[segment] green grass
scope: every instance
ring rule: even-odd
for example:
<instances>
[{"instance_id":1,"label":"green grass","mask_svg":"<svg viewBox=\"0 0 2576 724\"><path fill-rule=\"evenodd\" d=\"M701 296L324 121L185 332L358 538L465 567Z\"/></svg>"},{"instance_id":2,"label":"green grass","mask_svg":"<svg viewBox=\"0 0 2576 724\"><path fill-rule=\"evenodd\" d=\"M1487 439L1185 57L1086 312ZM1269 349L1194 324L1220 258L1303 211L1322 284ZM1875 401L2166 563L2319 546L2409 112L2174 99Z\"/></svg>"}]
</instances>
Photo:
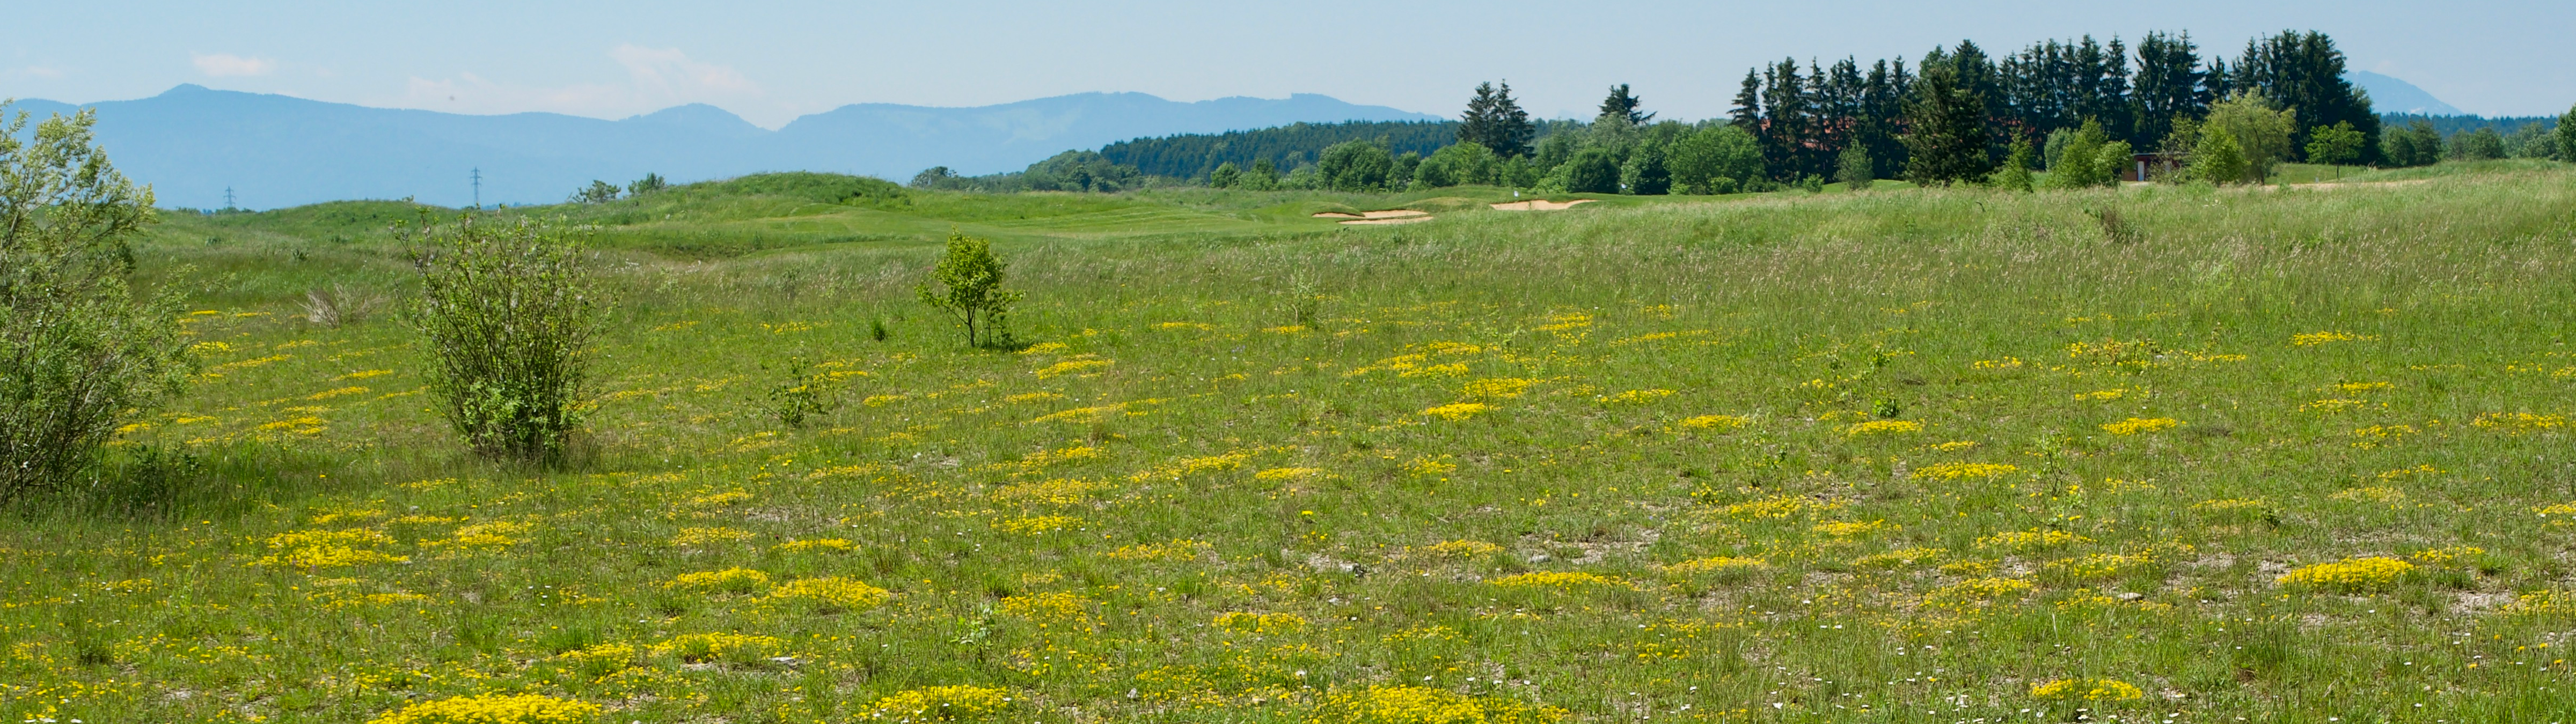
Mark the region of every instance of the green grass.
<instances>
[{"instance_id":1,"label":"green grass","mask_svg":"<svg viewBox=\"0 0 2576 724\"><path fill-rule=\"evenodd\" d=\"M451 695L529 692L606 707L596 721L851 721L945 685L997 688L1008 704L945 689L964 719L1047 722L1404 721L1399 705L1473 707L1492 720L1944 721L2166 721L2551 721L2571 714L2564 632L2576 625L2569 415L2575 414L2576 170L2499 165L2410 184L2253 192L2165 187L2015 195L1961 189L1610 200L1556 213L1475 209L1509 192L1467 188L1404 196L1176 191L1114 196L921 194L857 203L742 190L510 212L598 225L605 267L620 289L583 462L568 471L525 470L471 459L426 405L409 334L389 313L326 329L298 317L303 291L332 282L399 299L410 269L367 225L405 209L369 203L170 222L139 253L147 278L195 290L208 371L188 396L125 435L101 481L83 496L16 511L0 537L0 716L95 721L358 721ZM1025 352L975 352L911 295L950 227L995 237L1030 301L1015 317ZM792 354L823 361L845 405L804 430L782 427L760 404ZM2376 556L2409 561L2409 570L2348 585L2281 582L2303 566ZM1311 212L1442 205L1424 224L1343 228ZM892 594L835 607L772 593L840 577ZM2056 680L2140 699L2045 699ZM761 572L698 588L681 576L736 568Z\"/></svg>"}]
</instances>

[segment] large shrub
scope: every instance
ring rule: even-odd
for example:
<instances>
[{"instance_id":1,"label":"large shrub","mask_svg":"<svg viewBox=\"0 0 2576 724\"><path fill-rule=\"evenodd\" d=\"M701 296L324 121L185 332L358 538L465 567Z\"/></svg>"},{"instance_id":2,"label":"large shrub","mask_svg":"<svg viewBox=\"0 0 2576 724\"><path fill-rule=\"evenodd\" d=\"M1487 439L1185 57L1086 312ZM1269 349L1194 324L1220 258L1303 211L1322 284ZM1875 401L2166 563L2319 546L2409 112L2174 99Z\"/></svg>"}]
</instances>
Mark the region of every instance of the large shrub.
<instances>
[{"instance_id":1,"label":"large shrub","mask_svg":"<svg viewBox=\"0 0 2576 724\"><path fill-rule=\"evenodd\" d=\"M111 167L101 148L92 145L93 114L85 111L72 117L53 116L28 133L25 112L0 123L0 503L33 492L63 488L120 426L182 389L192 365L174 294L138 295L126 280L134 259L128 243L154 220L150 188L137 188Z\"/></svg>"},{"instance_id":2,"label":"large shrub","mask_svg":"<svg viewBox=\"0 0 2576 724\"><path fill-rule=\"evenodd\" d=\"M432 366L427 376L445 415L472 449L487 456L534 462L559 461L580 425L593 348L608 301L578 244L557 227L528 221L499 225L464 217L451 224L422 223L419 228L399 231L422 278L421 295L407 317L420 334Z\"/></svg>"}]
</instances>

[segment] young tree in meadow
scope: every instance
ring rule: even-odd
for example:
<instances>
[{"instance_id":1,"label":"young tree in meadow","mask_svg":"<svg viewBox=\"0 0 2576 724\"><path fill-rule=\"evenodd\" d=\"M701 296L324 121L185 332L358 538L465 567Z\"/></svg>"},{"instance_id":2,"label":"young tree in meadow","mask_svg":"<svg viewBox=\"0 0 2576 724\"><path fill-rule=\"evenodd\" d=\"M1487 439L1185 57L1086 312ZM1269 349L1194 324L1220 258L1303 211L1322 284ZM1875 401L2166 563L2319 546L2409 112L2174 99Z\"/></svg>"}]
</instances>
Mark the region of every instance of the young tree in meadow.
<instances>
[{"instance_id":1,"label":"young tree in meadow","mask_svg":"<svg viewBox=\"0 0 2576 724\"><path fill-rule=\"evenodd\" d=\"M2333 165L2346 165L2359 161L2366 142L2365 137L2348 122L2339 122L2332 126L2321 126L2310 131L2306 152L2310 163Z\"/></svg>"},{"instance_id":2,"label":"young tree in meadow","mask_svg":"<svg viewBox=\"0 0 2576 724\"><path fill-rule=\"evenodd\" d=\"M1996 166L1988 152L1993 140L1988 135L1985 100L1970 86L1963 84L1957 67L1950 63L1927 63L1917 81L1917 96L1908 107L1909 132L1904 139L1909 153L1905 176L1917 185L1946 185L1981 182Z\"/></svg>"},{"instance_id":3,"label":"young tree in meadow","mask_svg":"<svg viewBox=\"0 0 2576 724\"><path fill-rule=\"evenodd\" d=\"M2265 183L2278 163L2290 160L2295 150L2292 145L2297 120L2295 110L2277 108L2269 98L2257 92L2245 92L2214 106L2204 124L2205 129L2226 131L2246 164L2252 183Z\"/></svg>"},{"instance_id":4,"label":"young tree in meadow","mask_svg":"<svg viewBox=\"0 0 2576 724\"><path fill-rule=\"evenodd\" d=\"M8 103L0 103L0 502L67 487L122 425L139 419L185 388L193 362L176 293L137 292L129 281L135 260L129 245L155 220L151 188L138 188L116 171L93 141L93 112L48 118L29 133L25 112L8 117Z\"/></svg>"},{"instance_id":5,"label":"young tree in meadow","mask_svg":"<svg viewBox=\"0 0 2576 724\"><path fill-rule=\"evenodd\" d=\"M1990 182L1994 187L2008 191L2030 192L2034 189L2032 167L2036 162L2034 150L2027 137L2015 134L2006 161L1992 176Z\"/></svg>"},{"instance_id":6,"label":"young tree in meadow","mask_svg":"<svg viewBox=\"0 0 2576 724\"><path fill-rule=\"evenodd\" d=\"M1836 180L1844 184L1849 191L1862 191L1870 189L1875 180L1874 168L1867 150L1864 146L1856 144L1844 149L1838 158Z\"/></svg>"},{"instance_id":7,"label":"young tree in meadow","mask_svg":"<svg viewBox=\"0 0 2576 724\"><path fill-rule=\"evenodd\" d=\"M470 215L450 224L436 224L425 213L419 226L398 229L397 236L419 273L422 292L405 317L419 335L431 366L426 376L443 414L474 451L490 457L540 463L562 461L581 425L589 388L589 368L609 300L577 242L561 227L524 220L509 224L479 222Z\"/></svg>"},{"instance_id":8,"label":"young tree in meadow","mask_svg":"<svg viewBox=\"0 0 2576 724\"><path fill-rule=\"evenodd\" d=\"M630 183L627 187L628 197L635 197L663 190L668 187L668 182L656 173L648 173L642 178Z\"/></svg>"},{"instance_id":9,"label":"young tree in meadow","mask_svg":"<svg viewBox=\"0 0 2576 724\"><path fill-rule=\"evenodd\" d=\"M1004 347L1011 344L1012 336L1007 323L1009 311L1022 297L1019 292L1005 289L1005 264L993 253L989 239L970 237L951 231L943 256L930 273L930 283L916 287L917 294L923 303L953 315L964 330L970 347Z\"/></svg>"},{"instance_id":10,"label":"young tree in meadow","mask_svg":"<svg viewBox=\"0 0 2576 724\"><path fill-rule=\"evenodd\" d=\"M2213 126L2202 130L2199 141L2193 152L2190 173L2192 178L2216 184L2229 184L2247 181L2251 178L2250 165L2233 135L2224 127Z\"/></svg>"}]
</instances>

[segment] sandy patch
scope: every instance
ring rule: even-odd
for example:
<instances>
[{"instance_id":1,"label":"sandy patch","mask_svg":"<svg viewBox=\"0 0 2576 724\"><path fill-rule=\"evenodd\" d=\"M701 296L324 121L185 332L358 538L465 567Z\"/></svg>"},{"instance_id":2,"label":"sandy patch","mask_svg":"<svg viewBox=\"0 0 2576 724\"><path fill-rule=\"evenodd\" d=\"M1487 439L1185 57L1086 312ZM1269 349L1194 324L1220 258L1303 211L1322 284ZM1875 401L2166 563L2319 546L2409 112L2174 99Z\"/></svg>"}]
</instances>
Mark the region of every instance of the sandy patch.
<instances>
[{"instance_id":1,"label":"sandy patch","mask_svg":"<svg viewBox=\"0 0 2576 724\"><path fill-rule=\"evenodd\" d=\"M1577 205L1594 201L1590 199L1579 199L1563 202L1551 202L1543 200L1534 200L1515 202L1496 203L1491 205L1492 209L1511 211L1527 211L1532 210L1543 211L1564 210Z\"/></svg>"},{"instance_id":2,"label":"sandy patch","mask_svg":"<svg viewBox=\"0 0 2576 724\"><path fill-rule=\"evenodd\" d=\"M1340 212L1319 212L1311 215L1312 218L1360 219L1365 217L1359 214L1355 214Z\"/></svg>"},{"instance_id":3,"label":"sandy patch","mask_svg":"<svg viewBox=\"0 0 2576 724\"><path fill-rule=\"evenodd\" d=\"M1427 212L1408 209L1388 210L1363 212L1363 218L1370 219L1386 219L1424 217L1430 216Z\"/></svg>"},{"instance_id":4,"label":"sandy patch","mask_svg":"<svg viewBox=\"0 0 2576 724\"><path fill-rule=\"evenodd\" d=\"M1427 214L1421 214L1412 216L1381 218L1370 218L1340 221L1341 225L1389 225L1406 224L1430 221L1433 217Z\"/></svg>"}]
</instances>

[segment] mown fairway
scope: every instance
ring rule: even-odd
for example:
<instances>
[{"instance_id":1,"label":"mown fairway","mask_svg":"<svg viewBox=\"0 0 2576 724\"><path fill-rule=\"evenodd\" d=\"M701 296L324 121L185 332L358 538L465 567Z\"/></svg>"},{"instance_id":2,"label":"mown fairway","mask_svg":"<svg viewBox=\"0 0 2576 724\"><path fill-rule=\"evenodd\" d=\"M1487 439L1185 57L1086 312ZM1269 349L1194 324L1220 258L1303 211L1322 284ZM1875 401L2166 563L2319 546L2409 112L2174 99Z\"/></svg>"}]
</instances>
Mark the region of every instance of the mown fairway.
<instances>
[{"instance_id":1,"label":"mown fairway","mask_svg":"<svg viewBox=\"0 0 2576 724\"><path fill-rule=\"evenodd\" d=\"M1500 192L1443 189L1452 199L1235 193L840 198L805 187L697 186L598 207L533 210L592 225L621 298L600 366L588 457L568 471L497 468L467 454L428 403L399 308L410 271L381 229L403 206L359 203L164 223L139 255L146 277L197 288L200 382L174 407L127 432L105 480L85 496L10 513L0 548L0 714L12 721L366 721L424 700L522 692L600 706L597 722L1215 722L1806 721L2543 722L2576 716L2567 648L2576 645L2576 427L2576 170L2502 165L2418 182L2249 192L2167 187L2027 195L1922 190L1610 201L1559 212L1482 211ZM996 238L1029 301L1015 318L1022 351L972 351L912 293L949 229ZM799 373L831 383L839 410L790 429L768 407ZM300 300L335 283L387 303L338 329L305 322ZM1412 206L1440 216L1408 227L1338 227L1308 213Z\"/></svg>"}]
</instances>

